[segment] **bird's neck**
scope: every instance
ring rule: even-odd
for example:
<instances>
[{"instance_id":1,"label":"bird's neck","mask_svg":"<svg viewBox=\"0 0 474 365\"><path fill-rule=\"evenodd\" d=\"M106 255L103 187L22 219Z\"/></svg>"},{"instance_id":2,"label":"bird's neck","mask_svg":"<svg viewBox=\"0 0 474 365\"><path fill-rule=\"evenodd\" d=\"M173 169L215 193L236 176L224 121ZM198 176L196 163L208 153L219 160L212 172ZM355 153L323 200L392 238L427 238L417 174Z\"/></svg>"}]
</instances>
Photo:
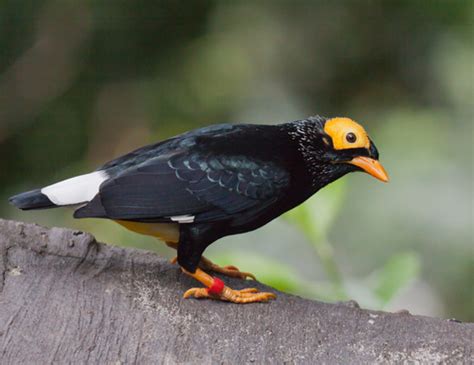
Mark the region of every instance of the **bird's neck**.
<instances>
[{"instance_id":1,"label":"bird's neck","mask_svg":"<svg viewBox=\"0 0 474 365\"><path fill-rule=\"evenodd\" d=\"M300 162L295 169L298 179L304 183L307 188L304 192L305 195L312 195L325 186L343 176L349 172L339 166L324 161L322 157L325 149L324 143L322 137L325 118L317 116L306 119L280 125L290 137L294 149L298 151L297 153Z\"/></svg>"}]
</instances>

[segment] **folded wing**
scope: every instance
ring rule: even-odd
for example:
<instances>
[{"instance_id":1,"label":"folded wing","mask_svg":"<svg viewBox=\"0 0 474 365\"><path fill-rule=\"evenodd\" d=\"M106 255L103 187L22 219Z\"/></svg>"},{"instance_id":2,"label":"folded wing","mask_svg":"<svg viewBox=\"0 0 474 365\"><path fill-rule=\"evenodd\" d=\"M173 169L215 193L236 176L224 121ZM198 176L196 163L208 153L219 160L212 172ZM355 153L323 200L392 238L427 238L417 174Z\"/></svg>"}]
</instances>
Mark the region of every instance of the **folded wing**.
<instances>
[{"instance_id":1,"label":"folded wing","mask_svg":"<svg viewBox=\"0 0 474 365\"><path fill-rule=\"evenodd\" d=\"M176 221L184 223L216 221L230 219L238 213L258 211L276 201L284 192L289 183L289 176L285 170L270 162L260 161L245 156L209 155L198 152L187 152L164 155L149 159L139 165L129 169L102 184L98 195L87 205L76 211L75 216L79 218L88 217L105 217L113 219L144 221Z\"/></svg>"}]
</instances>

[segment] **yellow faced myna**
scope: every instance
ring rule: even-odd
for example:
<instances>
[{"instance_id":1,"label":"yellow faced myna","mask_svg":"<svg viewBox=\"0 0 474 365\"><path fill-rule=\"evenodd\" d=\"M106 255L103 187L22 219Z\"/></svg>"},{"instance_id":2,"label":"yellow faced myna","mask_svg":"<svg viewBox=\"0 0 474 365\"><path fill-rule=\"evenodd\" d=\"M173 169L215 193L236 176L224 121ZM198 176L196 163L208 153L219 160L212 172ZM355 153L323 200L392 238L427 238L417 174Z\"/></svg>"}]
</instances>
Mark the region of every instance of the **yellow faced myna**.
<instances>
[{"instance_id":1,"label":"yellow faced myna","mask_svg":"<svg viewBox=\"0 0 474 365\"><path fill-rule=\"evenodd\" d=\"M205 248L221 237L250 231L258 228L303 202L323 187L350 172L364 171L383 181L388 181L388 176L378 160L378 152L362 126L348 118L326 118L318 116L278 125L227 124L215 125L191 131L158 143L143 147L107 163L94 172L71 178L43 188L20 194L9 199L12 204L23 210L50 208L61 206L79 206L74 214L74 218L109 218L133 231L159 238L177 250L177 261L184 272L201 282L206 287L189 289L183 297L210 298L240 303L267 301L276 296L271 293L263 293L253 289L234 290L224 285L221 280L206 273L212 271L239 278L254 277L232 266L219 267L202 256Z\"/></svg>"}]
</instances>

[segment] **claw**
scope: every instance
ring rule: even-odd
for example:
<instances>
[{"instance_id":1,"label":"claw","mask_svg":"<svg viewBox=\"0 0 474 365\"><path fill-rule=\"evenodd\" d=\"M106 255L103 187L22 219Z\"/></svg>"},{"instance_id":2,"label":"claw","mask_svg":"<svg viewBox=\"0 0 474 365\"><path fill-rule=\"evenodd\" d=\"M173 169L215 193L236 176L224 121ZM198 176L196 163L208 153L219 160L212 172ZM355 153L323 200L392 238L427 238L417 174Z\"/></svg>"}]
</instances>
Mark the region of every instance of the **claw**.
<instances>
[{"instance_id":1,"label":"claw","mask_svg":"<svg viewBox=\"0 0 474 365\"><path fill-rule=\"evenodd\" d=\"M227 276L241 279L246 280L244 279L250 278L256 281L256 277L252 273L246 272L241 272L236 266L230 265L224 267L218 266L220 265L215 264L206 258L202 256L199 266L202 269L206 271L212 271Z\"/></svg>"},{"instance_id":2,"label":"claw","mask_svg":"<svg viewBox=\"0 0 474 365\"><path fill-rule=\"evenodd\" d=\"M188 298L192 296L196 298L204 298L209 297L209 295L206 288L190 288L192 289L188 289L183 295L183 298Z\"/></svg>"},{"instance_id":3,"label":"claw","mask_svg":"<svg viewBox=\"0 0 474 365\"><path fill-rule=\"evenodd\" d=\"M236 266L232 265L230 265L222 267L227 270L236 271L240 271Z\"/></svg>"},{"instance_id":4,"label":"claw","mask_svg":"<svg viewBox=\"0 0 474 365\"><path fill-rule=\"evenodd\" d=\"M255 276L251 273L247 272L242 272L237 270L231 269L221 268L225 270L222 271L214 270L211 271L217 272L230 277L237 278L245 280L248 278L250 278L253 280L257 280Z\"/></svg>"}]
</instances>

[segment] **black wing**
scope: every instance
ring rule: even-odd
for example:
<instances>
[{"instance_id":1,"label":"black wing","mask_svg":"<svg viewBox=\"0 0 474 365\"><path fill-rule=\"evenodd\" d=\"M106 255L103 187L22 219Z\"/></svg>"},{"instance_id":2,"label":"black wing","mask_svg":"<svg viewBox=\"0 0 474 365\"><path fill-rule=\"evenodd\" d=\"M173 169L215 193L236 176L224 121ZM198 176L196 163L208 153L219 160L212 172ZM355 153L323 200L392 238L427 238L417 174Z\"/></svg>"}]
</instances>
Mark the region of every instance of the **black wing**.
<instances>
[{"instance_id":1,"label":"black wing","mask_svg":"<svg viewBox=\"0 0 474 365\"><path fill-rule=\"evenodd\" d=\"M244 156L211 155L187 150L150 159L143 163L125 171L116 177L103 183L98 194L90 204L78 210L74 216L78 217L99 216L115 219L122 219L146 221L167 221L176 216L193 216L196 223L230 219L236 214L253 210L260 211L277 200L289 184L289 175L285 170L273 163L257 160Z\"/></svg>"}]
</instances>

